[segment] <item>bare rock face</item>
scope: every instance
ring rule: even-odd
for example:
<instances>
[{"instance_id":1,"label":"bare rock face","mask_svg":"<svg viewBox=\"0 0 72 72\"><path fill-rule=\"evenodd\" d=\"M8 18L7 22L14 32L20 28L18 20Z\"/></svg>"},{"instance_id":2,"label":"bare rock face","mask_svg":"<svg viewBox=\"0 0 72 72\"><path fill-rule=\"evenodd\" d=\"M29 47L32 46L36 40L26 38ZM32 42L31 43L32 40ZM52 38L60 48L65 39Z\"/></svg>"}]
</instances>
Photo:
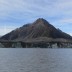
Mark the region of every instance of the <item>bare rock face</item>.
<instances>
[{"instance_id":1,"label":"bare rock face","mask_svg":"<svg viewBox=\"0 0 72 72\"><path fill-rule=\"evenodd\" d=\"M69 35L65 33L58 29L57 29L52 25L44 19L42 18L40 18L38 19L34 22L30 24L27 24L21 27L16 29L9 33L1 37L0 40L20 40L18 41L22 40L20 41L27 40L34 39L37 38L35 39L44 38L55 38L53 39L58 38L71 39L72 39L72 37Z\"/></svg>"}]
</instances>

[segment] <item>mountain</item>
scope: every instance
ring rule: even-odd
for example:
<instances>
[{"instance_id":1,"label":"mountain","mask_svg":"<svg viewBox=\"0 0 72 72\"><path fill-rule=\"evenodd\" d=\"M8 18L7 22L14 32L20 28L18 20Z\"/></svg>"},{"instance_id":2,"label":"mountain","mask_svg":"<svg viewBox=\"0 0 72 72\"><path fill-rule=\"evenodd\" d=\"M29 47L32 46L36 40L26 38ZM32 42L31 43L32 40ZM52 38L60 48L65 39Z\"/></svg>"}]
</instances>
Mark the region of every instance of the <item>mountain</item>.
<instances>
[{"instance_id":1,"label":"mountain","mask_svg":"<svg viewBox=\"0 0 72 72\"><path fill-rule=\"evenodd\" d=\"M47 21L44 19L42 18L37 19L35 22L34 22L30 24L23 25L22 27L16 29L5 35L0 38L0 40L16 40L23 41L36 40L34 39L39 40L40 39L41 40L45 40L50 38L54 39L61 38L66 39L70 39L71 41L72 37L72 36L68 35L68 34L63 32L59 29L57 29Z\"/></svg>"}]
</instances>

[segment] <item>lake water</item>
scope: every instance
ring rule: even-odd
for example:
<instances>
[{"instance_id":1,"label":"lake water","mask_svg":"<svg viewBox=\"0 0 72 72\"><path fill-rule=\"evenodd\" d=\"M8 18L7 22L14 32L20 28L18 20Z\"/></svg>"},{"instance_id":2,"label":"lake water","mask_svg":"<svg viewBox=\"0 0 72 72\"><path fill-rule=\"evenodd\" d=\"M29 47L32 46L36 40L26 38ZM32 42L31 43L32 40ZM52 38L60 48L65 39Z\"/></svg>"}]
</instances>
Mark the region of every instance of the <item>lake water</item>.
<instances>
[{"instance_id":1,"label":"lake water","mask_svg":"<svg viewBox=\"0 0 72 72\"><path fill-rule=\"evenodd\" d=\"M0 72L72 72L72 49L50 49L38 48L36 49L37 48L32 49L34 48L9 48L11 49L7 48L0 48Z\"/></svg>"}]
</instances>

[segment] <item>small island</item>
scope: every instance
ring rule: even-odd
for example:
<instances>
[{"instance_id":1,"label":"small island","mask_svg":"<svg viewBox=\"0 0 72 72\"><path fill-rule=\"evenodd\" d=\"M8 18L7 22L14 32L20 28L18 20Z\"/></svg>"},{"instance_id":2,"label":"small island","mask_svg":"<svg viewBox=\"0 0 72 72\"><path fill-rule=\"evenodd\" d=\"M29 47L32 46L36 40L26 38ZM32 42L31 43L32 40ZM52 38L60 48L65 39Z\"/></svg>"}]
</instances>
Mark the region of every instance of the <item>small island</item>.
<instances>
[{"instance_id":1,"label":"small island","mask_svg":"<svg viewBox=\"0 0 72 72\"><path fill-rule=\"evenodd\" d=\"M5 35L1 37L0 38L0 48L72 48L72 36L71 36L68 34L64 32L59 29L56 28L47 21L45 19L41 18L38 19L32 23L26 24L21 27L16 29Z\"/></svg>"}]
</instances>

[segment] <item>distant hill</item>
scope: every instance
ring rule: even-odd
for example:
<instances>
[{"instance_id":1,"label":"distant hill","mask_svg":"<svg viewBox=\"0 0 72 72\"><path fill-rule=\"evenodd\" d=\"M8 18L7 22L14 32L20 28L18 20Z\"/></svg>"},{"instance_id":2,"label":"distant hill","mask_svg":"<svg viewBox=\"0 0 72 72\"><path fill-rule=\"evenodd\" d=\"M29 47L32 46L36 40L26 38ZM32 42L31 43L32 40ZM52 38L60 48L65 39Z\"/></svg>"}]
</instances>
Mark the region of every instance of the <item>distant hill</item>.
<instances>
[{"instance_id":1,"label":"distant hill","mask_svg":"<svg viewBox=\"0 0 72 72\"><path fill-rule=\"evenodd\" d=\"M40 18L38 19L34 22L30 24L23 25L22 27L16 29L5 35L0 38L0 40L17 40L22 41L35 40L35 39L40 40L38 39L43 40L49 38L47 39L51 38L54 39L58 38L69 39L71 40L72 38L72 36L71 36L68 34L64 32L63 32L59 29L57 29L52 25L44 19L42 18Z\"/></svg>"}]
</instances>

